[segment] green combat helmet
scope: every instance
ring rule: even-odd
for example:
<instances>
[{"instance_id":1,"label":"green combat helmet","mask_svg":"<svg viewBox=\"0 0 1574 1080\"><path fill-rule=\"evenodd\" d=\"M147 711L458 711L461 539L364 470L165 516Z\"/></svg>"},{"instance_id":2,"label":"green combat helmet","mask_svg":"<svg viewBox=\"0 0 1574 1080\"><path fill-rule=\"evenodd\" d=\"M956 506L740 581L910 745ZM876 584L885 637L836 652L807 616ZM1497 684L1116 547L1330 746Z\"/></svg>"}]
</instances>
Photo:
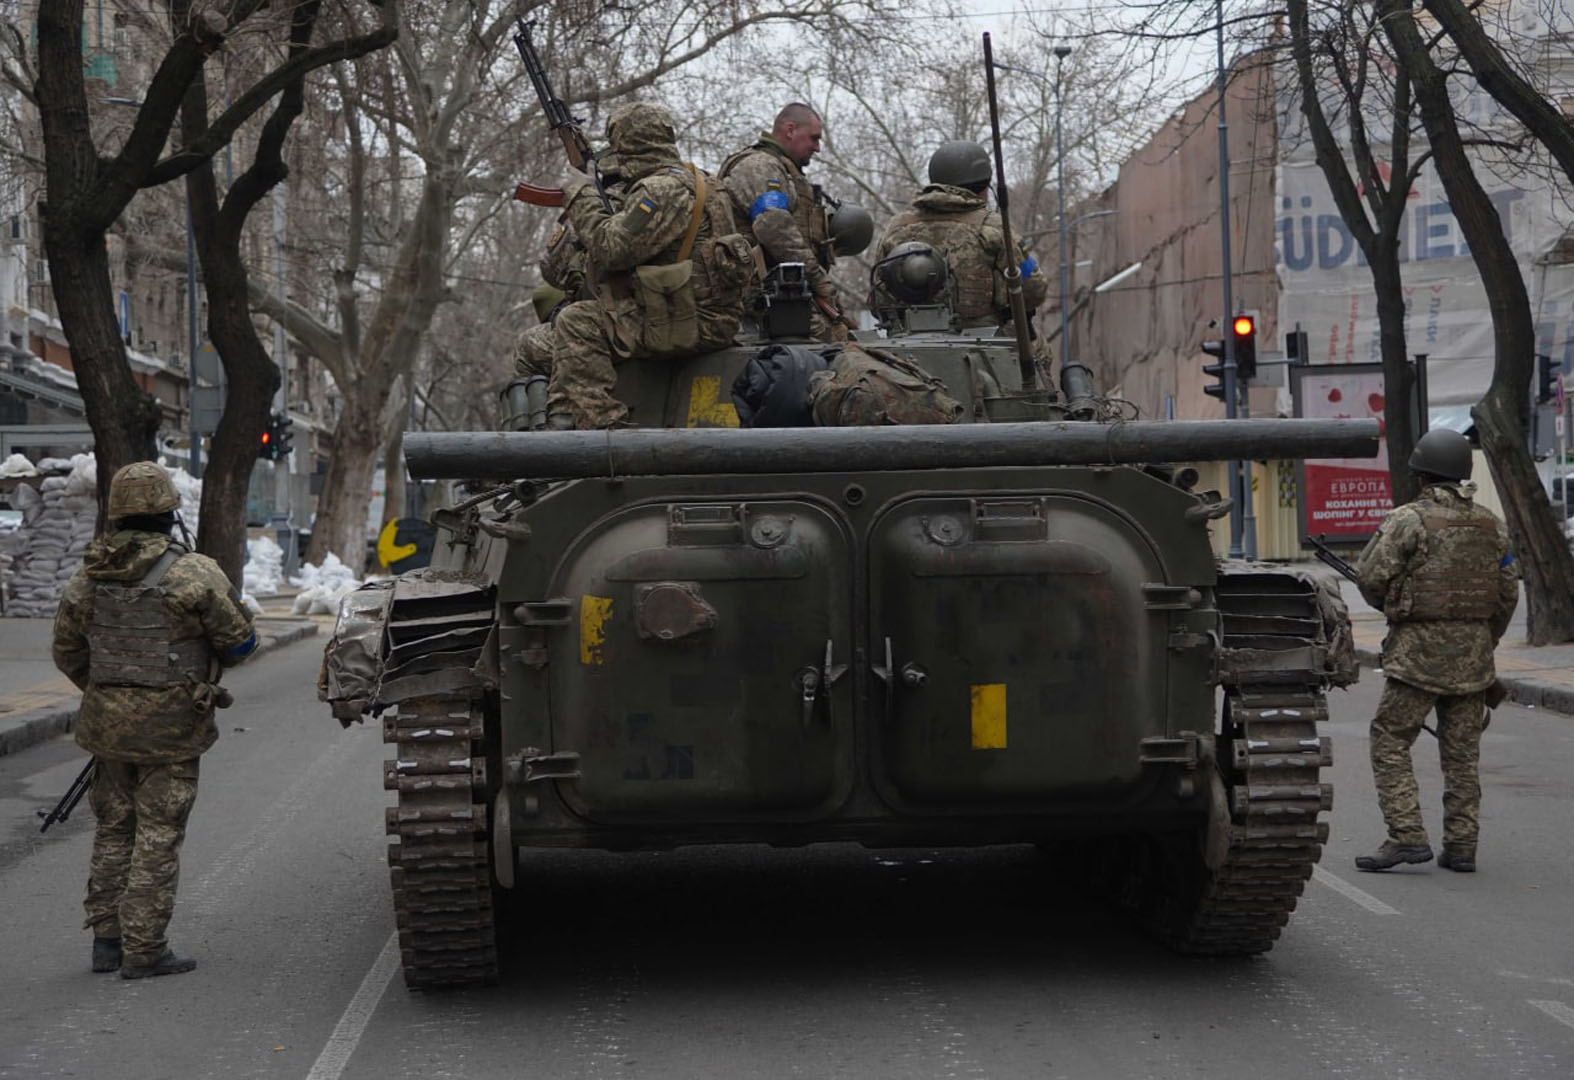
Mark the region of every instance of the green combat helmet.
<instances>
[{"instance_id":1,"label":"green combat helmet","mask_svg":"<svg viewBox=\"0 0 1574 1080\"><path fill-rule=\"evenodd\" d=\"M945 260L929 245L920 241L909 241L896 246L877 266L878 280L887 293L896 300L908 304L921 304L933 302L947 284L948 270Z\"/></svg>"},{"instance_id":2,"label":"green combat helmet","mask_svg":"<svg viewBox=\"0 0 1574 1080\"><path fill-rule=\"evenodd\" d=\"M1407 464L1412 471L1451 480L1461 481L1470 479L1473 468L1472 452L1468 439L1459 432L1444 428L1427 431L1416 444Z\"/></svg>"},{"instance_id":3,"label":"green combat helmet","mask_svg":"<svg viewBox=\"0 0 1574 1080\"><path fill-rule=\"evenodd\" d=\"M874 230L874 221L869 211L863 207L852 203L843 202L835 207L828 219L829 238L836 256L855 256L863 252L872 241Z\"/></svg>"},{"instance_id":4,"label":"green combat helmet","mask_svg":"<svg viewBox=\"0 0 1574 1080\"><path fill-rule=\"evenodd\" d=\"M965 140L954 140L943 143L931 157L928 168L930 184L939 184L972 189L987 185L991 178L991 162L989 154L981 144Z\"/></svg>"},{"instance_id":5,"label":"green combat helmet","mask_svg":"<svg viewBox=\"0 0 1574 1080\"><path fill-rule=\"evenodd\" d=\"M180 498L170 475L164 468L152 461L140 461L126 465L116 472L111 482L107 506L108 519L115 520L130 516L159 514L177 509L180 504Z\"/></svg>"}]
</instances>

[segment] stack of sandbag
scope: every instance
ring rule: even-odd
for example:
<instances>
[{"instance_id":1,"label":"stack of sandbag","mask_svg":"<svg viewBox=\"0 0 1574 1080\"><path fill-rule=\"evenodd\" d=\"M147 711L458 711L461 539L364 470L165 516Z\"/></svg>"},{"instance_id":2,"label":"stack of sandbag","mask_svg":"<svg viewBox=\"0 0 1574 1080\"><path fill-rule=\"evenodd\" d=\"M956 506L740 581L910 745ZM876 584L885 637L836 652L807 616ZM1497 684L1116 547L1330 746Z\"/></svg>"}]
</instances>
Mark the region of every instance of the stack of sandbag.
<instances>
[{"instance_id":1,"label":"stack of sandbag","mask_svg":"<svg viewBox=\"0 0 1574 1080\"><path fill-rule=\"evenodd\" d=\"M79 454L70 459L46 458L37 463L37 487L20 485L12 496L13 505L24 513L21 527L7 539L11 560L7 616L52 617L66 583L81 563L85 549L94 536L97 515L96 471L92 454Z\"/></svg>"}]
</instances>

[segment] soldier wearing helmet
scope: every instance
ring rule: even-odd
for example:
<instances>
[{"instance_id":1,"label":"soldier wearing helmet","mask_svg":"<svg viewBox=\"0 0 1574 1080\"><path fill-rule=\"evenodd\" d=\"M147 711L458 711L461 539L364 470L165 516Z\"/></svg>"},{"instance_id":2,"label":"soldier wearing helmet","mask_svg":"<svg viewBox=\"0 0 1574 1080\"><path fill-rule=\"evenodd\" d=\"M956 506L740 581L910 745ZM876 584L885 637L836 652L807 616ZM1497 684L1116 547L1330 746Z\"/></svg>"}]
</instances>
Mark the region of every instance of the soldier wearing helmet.
<instances>
[{"instance_id":1,"label":"soldier wearing helmet","mask_svg":"<svg viewBox=\"0 0 1574 1080\"><path fill-rule=\"evenodd\" d=\"M229 695L218 685L218 668L240 662L257 644L250 618L218 564L171 539L180 498L167 471L145 460L122 467L112 479L106 508L111 530L88 545L82 566L68 581L54 624L52 652L56 666L84 692L75 726L76 741L98 759L89 799L97 821L85 906L85 927L93 931L92 970L136 978L190 971L196 962L174 956L165 936L175 899L179 851L196 793L200 755L218 739L213 710L229 704Z\"/></svg>"},{"instance_id":2,"label":"soldier wearing helmet","mask_svg":"<svg viewBox=\"0 0 1574 1080\"><path fill-rule=\"evenodd\" d=\"M1519 573L1502 520L1472 502L1472 449L1463 434L1436 428L1420 438L1408 463L1422 488L1416 499L1390 512L1360 557L1357 570L1362 597L1385 613L1391 626L1381 653L1385 686L1370 732L1371 763L1388 837L1373 854L1356 857L1357 868L1372 871L1432 860L1433 854L1422 819L1410 751L1427 715L1435 708L1444 783L1443 847L1438 864L1461 873L1474 871L1479 827L1479 743L1484 724L1484 693L1495 680L1494 651L1517 605Z\"/></svg>"},{"instance_id":3,"label":"soldier wearing helmet","mask_svg":"<svg viewBox=\"0 0 1574 1080\"><path fill-rule=\"evenodd\" d=\"M585 249L592 298L562 307L554 324L552 362L547 405L551 427L609 428L626 422L630 410L613 396L618 361L682 356L726 347L737 332L746 294L753 278L754 257L747 239L735 229L730 203L719 182L679 158L672 120L665 110L644 102L621 106L610 115L605 133L627 186L621 207L609 213L584 175L565 187L565 217Z\"/></svg>"},{"instance_id":4,"label":"soldier wearing helmet","mask_svg":"<svg viewBox=\"0 0 1574 1080\"><path fill-rule=\"evenodd\" d=\"M986 195L992 175L990 154L980 144L963 140L944 142L930 158L928 173L930 182L914 199L909 207L888 221L876 248L876 262L886 259L899 245L915 241L929 245L946 259L953 287L956 318L965 327L1002 326L1010 320L1005 274L1010 265L1018 263L1023 281L1024 300L1030 315L1047 296L1047 285L1026 245L1007 253L1000 214L987 206Z\"/></svg>"},{"instance_id":5,"label":"soldier wearing helmet","mask_svg":"<svg viewBox=\"0 0 1574 1080\"><path fill-rule=\"evenodd\" d=\"M850 244L853 212L837 230L834 217L828 222L824 195L803 173L821 147L824 123L816 111L805 103L793 102L780 109L769 132L762 133L754 145L729 157L717 172L732 202L735 216L759 247L767 270L781 263L801 263L818 308L812 315L811 332L819 340L844 340L847 328L836 287L828 273L837 255L857 254L868 243L867 234L861 245Z\"/></svg>"}]
</instances>

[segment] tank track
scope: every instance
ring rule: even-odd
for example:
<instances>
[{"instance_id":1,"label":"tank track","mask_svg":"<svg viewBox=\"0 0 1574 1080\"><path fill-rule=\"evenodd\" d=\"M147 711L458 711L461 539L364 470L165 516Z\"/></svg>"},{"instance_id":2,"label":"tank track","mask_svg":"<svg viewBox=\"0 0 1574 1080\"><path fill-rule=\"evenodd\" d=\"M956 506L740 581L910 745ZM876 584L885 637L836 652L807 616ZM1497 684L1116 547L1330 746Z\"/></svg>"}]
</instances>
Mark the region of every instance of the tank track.
<instances>
[{"instance_id":1,"label":"tank track","mask_svg":"<svg viewBox=\"0 0 1574 1080\"><path fill-rule=\"evenodd\" d=\"M1167 942L1180 952L1210 955L1248 955L1269 950L1287 922L1328 837L1329 827L1318 815L1332 806L1332 786L1320 780L1321 769L1331 764L1331 739L1318 736L1316 725L1327 718L1318 610L1313 589L1292 575L1263 572L1221 576L1216 596L1224 627L1221 656L1225 701L1215 763L1219 777L1213 819L1204 839L1200 865L1194 854L1172 869L1176 886L1156 927Z\"/></svg>"},{"instance_id":2,"label":"tank track","mask_svg":"<svg viewBox=\"0 0 1574 1080\"><path fill-rule=\"evenodd\" d=\"M483 708L481 700L460 694L411 699L384 716L384 741L397 745L397 758L384 763L384 787L398 793L397 805L387 808L388 859L405 982L409 988L494 984L499 979L487 814Z\"/></svg>"}]
</instances>

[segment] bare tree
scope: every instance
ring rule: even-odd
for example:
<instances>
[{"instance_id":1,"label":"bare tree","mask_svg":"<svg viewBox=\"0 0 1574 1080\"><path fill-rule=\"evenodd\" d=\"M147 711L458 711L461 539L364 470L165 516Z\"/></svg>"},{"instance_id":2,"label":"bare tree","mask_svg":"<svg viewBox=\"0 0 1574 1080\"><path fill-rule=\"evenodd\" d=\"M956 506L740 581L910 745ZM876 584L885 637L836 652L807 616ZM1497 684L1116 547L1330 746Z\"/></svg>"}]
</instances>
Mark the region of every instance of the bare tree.
<instances>
[{"instance_id":1,"label":"bare tree","mask_svg":"<svg viewBox=\"0 0 1574 1080\"><path fill-rule=\"evenodd\" d=\"M205 128L202 136L161 158L176 116L206 59L222 48L237 27L264 6L264 0L237 0L224 9L190 0L170 0L163 7L173 38L147 89L128 137L113 156L100 151L90 126L91 112L81 56L84 0L53 0L40 6L37 20L38 64L32 99L41 120L45 162L44 245L62 323L95 439L101 498L114 471L125 462L154 457L154 438L160 419L157 404L133 381L113 306L106 234L137 192L188 174L228 143L238 127L305 72L346 55L344 41L295 53L261 77Z\"/></svg>"},{"instance_id":2,"label":"bare tree","mask_svg":"<svg viewBox=\"0 0 1574 1080\"><path fill-rule=\"evenodd\" d=\"M1535 335L1526 285L1497 212L1472 167L1447 88L1448 69L1436 61L1407 4L1397 0L1378 0L1376 12L1398 60L1412 81L1421 119L1437 162L1437 170L1486 289L1493 323L1495 356L1491 386L1472 412L1498 488L1515 549L1523 565L1528 610L1527 636L1532 645L1574 640L1574 560L1527 449L1529 387L1534 367Z\"/></svg>"},{"instance_id":3,"label":"bare tree","mask_svg":"<svg viewBox=\"0 0 1574 1080\"><path fill-rule=\"evenodd\" d=\"M1384 415L1392 496L1395 505L1412 500L1418 491L1407 462L1417 437L1410 410L1416 383L1406 341L1406 302L1400 264L1400 236L1410 191L1431 153L1427 150L1411 155L1410 130L1414 122L1408 72L1385 61L1379 50L1384 44L1368 5L1337 0L1320 8L1314 23L1307 0L1288 0L1289 45L1302 112L1321 169L1339 212L1369 264L1375 294L1385 389ZM1386 111L1388 162L1382 162L1374 151L1366 120ZM1334 131L1333 122L1342 120L1354 171Z\"/></svg>"}]
</instances>

